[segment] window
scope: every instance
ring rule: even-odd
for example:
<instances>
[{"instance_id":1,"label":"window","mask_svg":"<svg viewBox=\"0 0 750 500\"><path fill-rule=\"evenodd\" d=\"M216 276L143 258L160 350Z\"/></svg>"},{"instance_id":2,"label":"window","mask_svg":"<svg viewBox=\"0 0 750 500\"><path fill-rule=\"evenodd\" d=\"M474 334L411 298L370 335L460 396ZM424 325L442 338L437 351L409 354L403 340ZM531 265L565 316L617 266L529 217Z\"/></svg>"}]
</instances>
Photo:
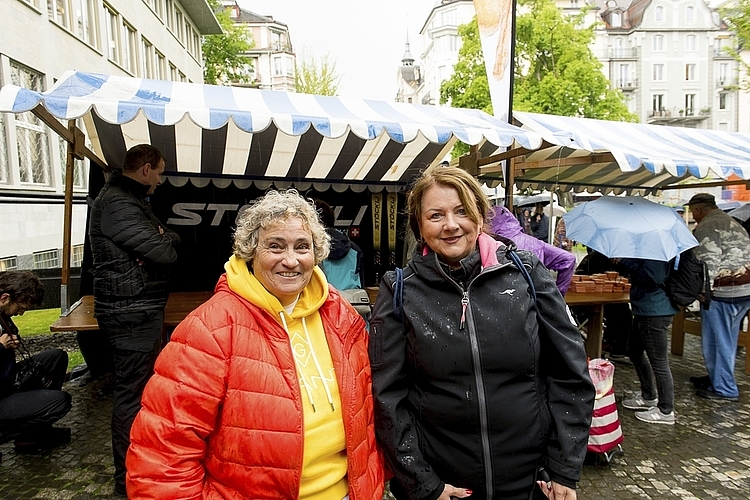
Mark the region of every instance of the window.
<instances>
[{"instance_id":1,"label":"window","mask_svg":"<svg viewBox=\"0 0 750 500\"><path fill-rule=\"evenodd\" d=\"M719 110L723 110L727 109L727 93L725 92L721 92L723 93L719 93Z\"/></svg>"},{"instance_id":2,"label":"window","mask_svg":"<svg viewBox=\"0 0 750 500\"><path fill-rule=\"evenodd\" d=\"M685 69L685 80L690 81L692 81L696 79L696 64L686 64Z\"/></svg>"},{"instance_id":3,"label":"window","mask_svg":"<svg viewBox=\"0 0 750 500\"><path fill-rule=\"evenodd\" d=\"M720 85L724 85L729 83L729 81L728 74L729 76L728 67L728 63L721 63L719 66L719 83Z\"/></svg>"},{"instance_id":4,"label":"window","mask_svg":"<svg viewBox=\"0 0 750 500\"><path fill-rule=\"evenodd\" d=\"M655 9L655 21L660 22L664 20L664 8L661 6L657 6Z\"/></svg>"},{"instance_id":5,"label":"window","mask_svg":"<svg viewBox=\"0 0 750 500\"><path fill-rule=\"evenodd\" d=\"M652 76L653 81L663 81L664 79L664 64L660 63L658 64L654 64L653 67L653 78Z\"/></svg>"},{"instance_id":6,"label":"window","mask_svg":"<svg viewBox=\"0 0 750 500\"><path fill-rule=\"evenodd\" d=\"M21 184L50 186L51 176L51 163L49 153L49 146L46 127L41 120L30 112L13 114L16 131L16 138L18 150L18 161ZM15 85L40 92L44 91L42 75L11 61L11 83Z\"/></svg>"},{"instance_id":7,"label":"window","mask_svg":"<svg viewBox=\"0 0 750 500\"><path fill-rule=\"evenodd\" d=\"M138 66L138 38L135 29L126 23L123 23L122 27L123 39L124 42L122 47L123 51L122 66L126 68L130 73L136 76L139 76Z\"/></svg>"},{"instance_id":8,"label":"window","mask_svg":"<svg viewBox=\"0 0 750 500\"><path fill-rule=\"evenodd\" d=\"M663 51L664 49L664 36L662 35L654 35L653 42L653 50L656 51Z\"/></svg>"},{"instance_id":9,"label":"window","mask_svg":"<svg viewBox=\"0 0 750 500\"><path fill-rule=\"evenodd\" d=\"M292 77L294 77L294 70L295 62L293 57L289 56L287 57L286 66L286 72L287 76Z\"/></svg>"},{"instance_id":10,"label":"window","mask_svg":"<svg viewBox=\"0 0 750 500\"><path fill-rule=\"evenodd\" d=\"M579 7L578 6L578 0L570 0L570 7L575 8Z\"/></svg>"},{"instance_id":11,"label":"window","mask_svg":"<svg viewBox=\"0 0 750 500\"><path fill-rule=\"evenodd\" d=\"M628 87L632 85L630 78L630 71L629 64L621 64L619 67L619 87Z\"/></svg>"},{"instance_id":12,"label":"window","mask_svg":"<svg viewBox=\"0 0 750 500\"><path fill-rule=\"evenodd\" d=\"M436 49L440 52L454 52L458 50L458 37L451 35L445 35L436 38L435 41L436 45Z\"/></svg>"},{"instance_id":13,"label":"window","mask_svg":"<svg viewBox=\"0 0 750 500\"><path fill-rule=\"evenodd\" d=\"M281 57L275 57L273 58L274 66L274 76L279 76L283 75L283 66Z\"/></svg>"},{"instance_id":14,"label":"window","mask_svg":"<svg viewBox=\"0 0 750 500\"><path fill-rule=\"evenodd\" d=\"M73 169L73 185L74 189L85 189L87 176L86 177L85 160L81 160L74 158ZM60 163L63 167L61 170L61 186L65 186L66 179L67 157L68 142L58 135L57 137L59 148ZM80 129L84 128L83 118L78 118L76 124ZM87 147L91 147L90 141L87 138ZM64 123L63 126L68 127Z\"/></svg>"},{"instance_id":15,"label":"window","mask_svg":"<svg viewBox=\"0 0 750 500\"><path fill-rule=\"evenodd\" d=\"M105 13L106 21L105 25L107 38L108 54L109 59L114 62L120 64L121 62L120 48L121 42L120 32L118 16L115 12L111 10L105 5Z\"/></svg>"},{"instance_id":16,"label":"window","mask_svg":"<svg viewBox=\"0 0 750 500\"><path fill-rule=\"evenodd\" d=\"M71 261L70 265L75 268L77 267L81 267L83 259L84 249L84 245L74 245L72 248L71 257Z\"/></svg>"},{"instance_id":17,"label":"window","mask_svg":"<svg viewBox=\"0 0 750 500\"><path fill-rule=\"evenodd\" d=\"M17 270L17 256L10 257L0 258L0 272L11 270Z\"/></svg>"},{"instance_id":18,"label":"window","mask_svg":"<svg viewBox=\"0 0 750 500\"><path fill-rule=\"evenodd\" d=\"M685 94L685 115L690 116L694 115L695 106L696 102L696 94Z\"/></svg>"},{"instance_id":19,"label":"window","mask_svg":"<svg viewBox=\"0 0 750 500\"><path fill-rule=\"evenodd\" d=\"M441 26L455 26L459 25L457 15L457 9L449 9L441 12L440 17Z\"/></svg>"},{"instance_id":20,"label":"window","mask_svg":"<svg viewBox=\"0 0 750 500\"><path fill-rule=\"evenodd\" d=\"M184 26L183 15L179 8L175 7L175 13L174 28L173 32L177 38L180 42L185 43L183 27Z\"/></svg>"},{"instance_id":21,"label":"window","mask_svg":"<svg viewBox=\"0 0 750 500\"><path fill-rule=\"evenodd\" d=\"M97 18L98 6L96 0L47 0L48 13L50 18L56 23L69 31L80 39L93 46L98 48L98 25Z\"/></svg>"},{"instance_id":22,"label":"window","mask_svg":"<svg viewBox=\"0 0 750 500\"><path fill-rule=\"evenodd\" d=\"M156 59L156 78L160 80L168 80L167 69L167 62L166 57L157 50L155 51Z\"/></svg>"},{"instance_id":23,"label":"window","mask_svg":"<svg viewBox=\"0 0 750 500\"><path fill-rule=\"evenodd\" d=\"M164 20L169 30L174 33L175 22L174 17L174 0L165 0L165 5Z\"/></svg>"},{"instance_id":24,"label":"window","mask_svg":"<svg viewBox=\"0 0 750 500\"><path fill-rule=\"evenodd\" d=\"M142 52L144 72L143 75L145 78L154 79L155 77L154 50L153 45L147 40L144 37L142 40Z\"/></svg>"},{"instance_id":25,"label":"window","mask_svg":"<svg viewBox=\"0 0 750 500\"><path fill-rule=\"evenodd\" d=\"M664 110L664 95L662 94L654 94L652 97L652 110L655 112L659 112L663 110Z\"/></svg>"},{"instance_id":26,"label":"window","mask_svg":"<svg viewBox=\"0 0 750 500\"><path fill-rule=\"evenodd\" d=\"M695 20L694 15L694 7L690 6L688 6L685 11L686 15L686 21L693 21Z\"/></svg>"},{"instance_id":27,"label":"window","mask_svg":"<svg viewBox=\"0 0 750 500\"><path fill-rule=\"evenodd\" d=\"M187 82L188 80L185 74L180 71L179 72L179 81L182 82Z\"/></svg>"},{"instance_id":28,"label":"window","mask_svg":"<svg viewBox=\"0 0 750 500\"><path fill-rule=\"evenodd\" d=\"M622 16L620 12L612 12L611 14L611 18L610 20L611 26L617 28L622 26Z\"/></svg>"},{"instance_id":29,"label":"window","mask_svg":"<svg viewBox=\"0 0 750 500\"><path fill-rule=\"evenodd\" d=\"M9 167L8 148L4 146L6 145L5 114L0 113L0 145L3 147L0 147L0 184L9 184L11 180L9 177L10 172Z\"/></svg>"},{"instance_id":30,"label":"window","mask_svg":"<svg viewBox=\"0 0 750 500\"><path fill-rule=\"evenodd\" d=\"M33 257L34 261L33 268L36 269L43 269L56 268L60 267L59 260L58 251L58 249L51 250L33 253Z\"/></svg>"},{"instance_id":31,"label":"window","mask_svg":"<svg viewBox=\"0 0 750 500\"><path fill-rule=\"evenodd\" d=\"M694 35L687 35L685 41L685 50L688 51L695 51L696 49L696 36Z\"/></svg>"},{"instance_id":32,"label":"window","mask_svg":"<svg viewBox=\"0 0 750 500\"><path fill-rule=\"evenodd\" d=\"M201 42L200 35L191 26L191 34L193 41L192 46L193 44L193 50L192 54L196 59L200 60L202 59L201 50Z\"/></svg>"},{"instance_id":33,"label":"window","mask_svg":"<svg viewBox=\"0 0 750 500\"><path fill-rule=\"evenodd\" d=\"M176 82L179 81L179 73L177 67L173 65L175 64L170 63L169 66L170 73L169 74L169 79Z\"/></svg>"}]
</instances>

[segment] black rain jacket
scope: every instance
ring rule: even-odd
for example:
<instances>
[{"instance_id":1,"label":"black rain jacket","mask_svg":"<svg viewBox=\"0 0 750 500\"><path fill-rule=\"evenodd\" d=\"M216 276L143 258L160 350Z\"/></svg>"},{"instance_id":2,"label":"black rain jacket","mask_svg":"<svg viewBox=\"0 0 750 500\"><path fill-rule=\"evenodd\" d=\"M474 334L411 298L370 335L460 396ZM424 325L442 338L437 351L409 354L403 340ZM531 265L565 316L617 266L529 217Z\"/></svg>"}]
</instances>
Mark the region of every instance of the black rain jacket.
<instances>
[{"instance_id":1,"label":"black rain jacket","mask_svg":"<svg viewBox=\"0 0 750 500\"><path fill-rule=\"evenodd\" d=\"M446 483L473 490L472 498L491 499L529 498L538 466L545 466L552 479L573 488L580 476L587 445L594 398L583 341L550 274L531 252L518 251L535 284L537 300L536 308L527 281L506 255L507 247L500 245L495 252L498 263L483 268L478 250L461 261L467 282L455 282L433 252L415 256L403 273L403 324L393 313L394 272L387 273L382 281L372 317L370 346L377 435L386 455L387 463L395 475L390 487L398 499L436 499Z\"/></svg>"},{"instance_id":2,"label":"black rain jacket","mask_svg":"<svg viewBox=\"0 0 750 500\"><path fill-rule=\"evenodd\" d=\"M159 222L145 199L149 187L127 177L117 171L112 174L94 202L90 217L89 234L93 257L95 315L164 309L168 297L167 278L169 265L177 260L176 246L180 243L179 236ZM160 226L165 234L159 233Z\"/></svg>"}]
</instances>

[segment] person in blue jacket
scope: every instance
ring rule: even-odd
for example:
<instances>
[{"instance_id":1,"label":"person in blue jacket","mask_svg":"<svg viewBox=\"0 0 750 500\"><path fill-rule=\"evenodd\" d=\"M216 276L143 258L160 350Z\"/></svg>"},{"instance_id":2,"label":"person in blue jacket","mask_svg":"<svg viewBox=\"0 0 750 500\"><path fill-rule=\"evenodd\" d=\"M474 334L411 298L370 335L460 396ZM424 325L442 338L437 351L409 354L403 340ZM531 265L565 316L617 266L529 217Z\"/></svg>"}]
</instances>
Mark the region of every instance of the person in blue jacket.
<instances>
[{"instance_id":1,"label":"person in blue jacket","mask_svg":"<svg viewBox=\"0 0 750 500\"><path fill-rule=\"evenodd\" d=\"M331 248L329 257L322 262L321 266L329 283L338 290L359 289L364 288L364 281L362 261L363 251L349 239L347 235L335 228L335 213L328 203L319 199L314 200L322 222L331 238L330 244Z\"/></svg>"},{"instance_id":2,"label":"person in blue jacket","mask_svg":"<svg viewBox=\"0 0 750 500\"><path fill-rule=\"evenodd\" d=\"M629 271L631 280L630 301L634 317L633 324L627 347L627 353L634 365L641 387L641 393L622 402L624 409L642 410L634 415L643 422L675 425L674 405L674 386L668 358L668 335L673 317L678 311L670 301L663 287L669 273L669 262L643 259L622 258L612 260Z\"/></svg>"}]
</instances>

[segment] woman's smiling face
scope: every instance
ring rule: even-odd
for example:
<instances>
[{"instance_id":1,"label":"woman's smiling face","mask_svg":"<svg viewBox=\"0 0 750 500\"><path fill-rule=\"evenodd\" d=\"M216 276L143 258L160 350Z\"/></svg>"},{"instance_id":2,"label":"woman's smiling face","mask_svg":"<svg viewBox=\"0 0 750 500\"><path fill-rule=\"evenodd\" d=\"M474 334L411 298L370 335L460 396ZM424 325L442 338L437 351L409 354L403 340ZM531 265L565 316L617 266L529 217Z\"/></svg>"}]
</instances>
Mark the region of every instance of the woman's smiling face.
<instances>
[{"instance_id":1,"label":"woman's smiling face","mask_svg":"<svg viewBox=\"0 0 750 500\"><path fill-rule=\"evenodd\" d=\"M441 260L453 268L458 268L460 260L469 255L475 248L481 226L469 218L456 190L451 187L439 184L434 184L425 191L421 205L421 219L419 223L420 233L429 247L438 255Z\"/></svg>"},{"instance_id":2,"label":"woman's smiling face","mask_svg":"<svg viewBox=\"0 0 750 500\"><path fill-rule=\"evenodd\" d=\"M310 281L314 266L313 238L310 231L299 217L289 217L275 222L264 228L259 228L258 245L252 265L253 274L268 291L279 299L282 305L287 305L293 302Z\"/></svg>"}]
</instances>

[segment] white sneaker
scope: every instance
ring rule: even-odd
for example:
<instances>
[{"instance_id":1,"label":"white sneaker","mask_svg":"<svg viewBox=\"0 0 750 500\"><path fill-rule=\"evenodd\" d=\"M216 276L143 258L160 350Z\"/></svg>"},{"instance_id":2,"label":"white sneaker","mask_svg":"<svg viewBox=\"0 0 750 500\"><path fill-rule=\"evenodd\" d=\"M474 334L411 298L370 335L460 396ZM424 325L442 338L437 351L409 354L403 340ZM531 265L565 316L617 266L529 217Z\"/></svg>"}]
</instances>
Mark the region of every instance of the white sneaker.
<instances>
[{"instance_id":1,"label":"white sneaker","mask_svg":"<svg viewBox=\"0 0 750 500\"><path fill-rule=\"evenodd\" d=\"M670 425L674 425L676 420L675 416L674 411L668 414L663 413L656 407L649 410L635 413L636 418L644 422L650 423L654 423Z\"/></svg>"},{"instance_id":2,"label":"white sneaker","mask_svg":"<svg viewBox=\"0 0 750 500\"><path fill-rule=\"evenodd\" d=\"M622 404L624 408L634 410L648 410L653 408L657 406L658 401L657 399L649 400L644 399L640 394L632 398L623 400Z\"/></svg>"}]
</instances>

